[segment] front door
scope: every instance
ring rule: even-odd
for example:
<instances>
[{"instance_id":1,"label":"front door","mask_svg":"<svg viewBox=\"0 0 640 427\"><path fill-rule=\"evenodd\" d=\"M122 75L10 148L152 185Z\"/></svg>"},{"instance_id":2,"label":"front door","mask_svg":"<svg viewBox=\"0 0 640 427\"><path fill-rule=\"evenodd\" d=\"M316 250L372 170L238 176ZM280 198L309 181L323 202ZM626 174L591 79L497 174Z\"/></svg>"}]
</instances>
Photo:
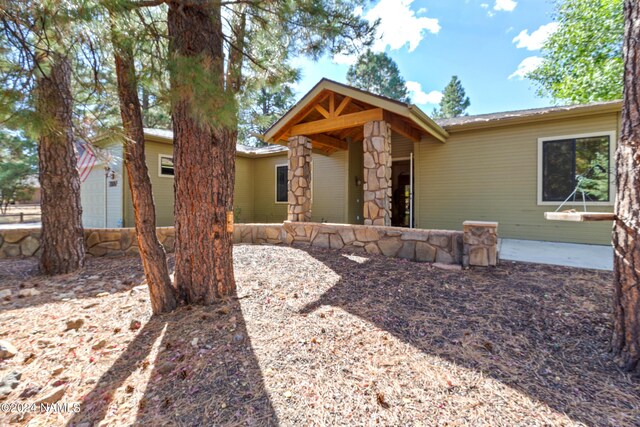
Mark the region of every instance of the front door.
<instances>
[{"instance_id":1,"label":"front door","mask_svg":"<svg viewBox=\"0 0 640 427\"><path fill-rule=\"evenodd\" d=\"M392 163L392 225L400 227L410 227L412 218L411 212L412 206L411 200L412 182L411 160L399 160Z\"/></svg>"}]
</instances>

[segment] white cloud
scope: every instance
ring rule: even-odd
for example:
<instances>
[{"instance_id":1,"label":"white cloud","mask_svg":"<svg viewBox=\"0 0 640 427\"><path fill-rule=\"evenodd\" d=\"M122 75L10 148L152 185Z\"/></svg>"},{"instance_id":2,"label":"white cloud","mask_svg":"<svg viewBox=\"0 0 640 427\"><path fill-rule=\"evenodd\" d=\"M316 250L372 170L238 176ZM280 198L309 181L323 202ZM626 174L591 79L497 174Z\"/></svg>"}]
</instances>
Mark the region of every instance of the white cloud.
<instances>
[{"instance_id":1,"label":"white cloud","mask_svg":"<svg viewBox=\"0 0 640 427\"><path fill-rule=\"evenodd\" d=\"M437 34L441 28L438 19L416 15L426 13L426 8L421 8L416 12L410 8L414 0L380 0L374 7L364 13L363 17L371 23L380 18L380 23L378 27L377 38L371 48L375 52L383 52L388 48L394 51L407 45L409 53L416 49L427 33ZM333 63L350 65L356 62L357 55L336 55L333 59ZM359 9L355 12L361 16L364 12Z\"/></svg>"},{"instance_id":2,"label":"white cloud","mask_svg":"<svg viewBox=\"0 0 640 427\"><path fill-rule=\"evenodd\" d=\"M540 49L551 35L559 29L559 24L555 22L553 22L541 26L536 30L529 34L528 29L522 31L513 39L513 43L516 43L516 48L525 48L531 51Z\"/></svg>"},{"instance_id":3,"label":"white cloud","mask_svg":"<svg viewBox=\"0 0 640 427\"><path fill-rule=\"evenodd\" d=\"M484 3L480 4L480 7L484 9L488 9L489 8L489 4L487 3Z\"/></svg>"},{"instance_id":4,"label":"white cloud","mask_svg":"<svg viewBox=\"0 0 640 427\"><path fill-rule=\"evenodd\" d=\"M407 81L406 86L410 93L411 98L413 103L422 105L427 104L439 104L443 96L442 92L438 91L432 91L428 93L424 92L420 83L412 81Z\"/></svg>"},{"instance_id":5,"label":"white cloud","mask_svg":"<svg viewBox=\"0 0 640 427\"><path fill-rule=\"evenodd\" d=\"M505 11L509 12L513 11L516 7L517 6L517 2L513 0L496 0L495 4L493 8L494 10L499 11Z\"/></svg>"},{"instance_id":6,"label":"white cloud","mask_svg":"<svg viewBox=\"0 0 640 427\"><path fill-rule=\"evenodd\" d=\"M511 74L508 78L511 79L517 78L518 79L524 79L528 73L532 72L536 69L541 65L543 61L542 57L535 56L531 56L524 59L518 66L515 72Z\"/></svg>"},{"instance_id":7,"label":"white cloud","mask_svg":"<svg viewBox=\"0 0 640 427\"><path fill-rule=\"evenodd\" d=\"M396 50L408 45L409 52L414 51L425 36L425 30L436 35L441 29L438 19L425 17L418 17L411 7L414 0L380 0L378 4L376 5L365 14L365 18L371 22L379 18L381 20L378 29L378 34L380 38L374 42L372 49L375 51L384 51L388 45L391 50Z\"/></svg>"}]
</instances>

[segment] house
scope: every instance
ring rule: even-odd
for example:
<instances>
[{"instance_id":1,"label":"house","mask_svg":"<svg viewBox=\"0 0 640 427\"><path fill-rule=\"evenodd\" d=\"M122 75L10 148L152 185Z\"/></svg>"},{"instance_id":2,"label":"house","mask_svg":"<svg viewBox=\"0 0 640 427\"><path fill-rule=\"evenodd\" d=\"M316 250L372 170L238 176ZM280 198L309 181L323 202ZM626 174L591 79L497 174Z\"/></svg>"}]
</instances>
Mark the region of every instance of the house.
<instances>
[{"instance_id":1,"label":"house","mask_svg":"<svg viewBox=\"0 0 640 427\"><path fill-rule=\"evenodd\" d=\"M362 91L324 78L264 134L264 139L272 145L262 148L237 147L235 206L236 222L281 222L285 220L383 225L436 229L460 229L464 219L499 221L501 237L535 240L597 244L610 244L611 223L571 223L544 220L544 212L556 210L581 180L585 195L579 192L563 207L612 212L615 188L613 155L620 126L621 101L496 113L433 121L417 107ZM133 227L133 214L126 176L116 161L106 173L104 167L96 167L82 187L83 219L87 227ZM172 135L170 131L146 129L147 158L156 204L158 225L171 225L173 220ZM111 149L118 158L118 149L114 145Z\"/></svg>"}]
</instances>

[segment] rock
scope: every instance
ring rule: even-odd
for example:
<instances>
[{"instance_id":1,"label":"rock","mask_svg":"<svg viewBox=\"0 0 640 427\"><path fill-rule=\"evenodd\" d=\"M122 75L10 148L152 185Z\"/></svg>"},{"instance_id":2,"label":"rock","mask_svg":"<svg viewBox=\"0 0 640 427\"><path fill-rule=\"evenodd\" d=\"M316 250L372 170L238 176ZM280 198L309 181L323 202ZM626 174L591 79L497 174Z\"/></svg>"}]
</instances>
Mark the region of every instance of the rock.
<instances>
[{"instance_id":1,"label":"rock","mask_svg":"<svg viewBox=\"0 0 640 427\"><path fill-rule=\"evenodd\" d=\"M436 262L438 263L447 264L451 264L455 261L454 260L451 254L448 252L442 249L438 249L436 255Z\"/></svg>"},{"instance_id":2,"label":"rock","mask_svg":"<svg viewBox=\"0 0 640 427\"><path fill-rule=\"evenodd\" d=\"M428 242L432 244L443 248L448 247L450 243L450 238L448 235L444 235L440 234L440 235L431 233L429 237Z\"/></svg>"},{"instance_id":3,"label":"rock","mask_svg":"<svg viewBox=\"0 0 640 427\"><path fill-rule=\"evenodd\" d=\"M431 262L435 261L436 255L436 248L435 248L428 244L423 242L416 242L416 260L420 262Z\"/></svg>"},{"instance_id":4,"label":"rock","mask_svg":"<svg viewBox=\"0 0 640 427\"><path fill-rule=\"evenodd\" d=\"M110 293L105 291L101 292L100 291L97 295L96 293L96 297L100 298L105 297L110 295Z\"/></svg>"},{"instance_id":5,"label":"rock","mask_svg":"<svg viewBox=\"0 0 640 427\"><path fill-rule=\"evenodd\" d=\"M6 257L18 257L20 254L20 245L18 244L13 244L5 242L3 245L2 249Z\"/></svg>"},{"instance_id":6,"label":"rock","mask_svg":"<svg viewBox=\"0 0 640 427\"><path fill-rule=\"evenodd\" d=\"M16 371L12 371L3 377L0 383L0 399L4 399L20 384L21 373Z\"/></svg>"},{"instance_id":7,"label":"rock","mask_svg":"<svg viewBox=\"0 0 640 427\"><path fill-rule=\"evenodd\" d=\"M470 265L475 266L488 266L489 264L488 256L486 248L482 247L473 247L470 251L469 261Z\"/></svg>"},{"instance_id":8,"label":"rock","mask_svg":"<svg viewBox=\"0 0 640 427\"><path fill-rule=\"evenodd\" d=\"M357 240L363 242L367 242L378 241L379 237L378 231L373 228L367 227L359 228L356 228L355 233Z\"/></svg>"},{"instance_id":9,"label":"rock","mask_svg":"<svg viewBox=\"0 0 640 427\"><path fill-rule=\"evenodd\" d=\"M9 289L2 289L4 290L0 290L0 299L4 300L8 300L11 299L12 293L13 292Z\"/></svg>"},{"instance_id":10,"label":"rock","mask_svg":"<svg viewBox=\"0 0 640 427\"><path fill-rule=\"evenodd\" d=\"M350 227L346 227L344 228L340 228L339 231L340 236L342 239L345 245L349 245L351 243L355 241L355 234L352 228Z\"/></svg>"},{"instance_id":11,"label":"rock","mask_svg":"<svg viewBox=\"0 0 640 427\"><path fill-rule=\"evenodd\" d=\"M341 249L345 246L341 238L338 234L331 234L329 238L330 240L330 247L333 249Z\"/></svg>"},{"instance_id":12,"label":"rock","mask_svg":"<svg viewBox=\"0 0 640 427\"><path fill-rule=\"evenodd\" d=\"M397 255L400 258L410 260L414 260L415 258L415 254L416 242L412 241L405 241L403 244L401 249Z\"/></svg>"},{"instance_id":13,"label":"rock","mask_svg":"<svg viewBox=\"0 0 640 427\"><path fill-rule=\"evenodd\" d=\"M177 366L177 364L173 362L165 362L158 366L157 370L161 375L165 375L170 373L174 371Z\"/></svg>"},{"instance_id":14,"label":"rock","mask_svg":"<svg viewBox=\"0 0 640 427\"><path fill-rule=\"evenodd\" d=\"M5 340L0 340L0 359L8 359L14 357L18 352L18 350L9 342Z\"/></svg>"},{"instance_id":15,"label":"rock","mask_svg":"<svg viewBox=\"0 0 640 427\"><path fill-rule=\"evenodd\" d=\"M382 239L378 242L378 246L383 255L390 257L395 257L398 252L403 245L399 238L386 238Z\"/></svg>"},{"instance_id":16,"label":"rock","mask_svg":"<svg viewBox=\"0 0 640 427\"><path fill-rule=\"evenodd\" d=\"M462 266L457 264L451 264L433 263L432 266L436 268L445 270L454 271L460 271L462 270Z\"/></svg>"},{"instance_id":17,"label":"rock","mask_svg":"<svg viewBox=\"0 0 640 427\"><path fill-rule=\"evenodd\" d=\"M100 341L92 346L92 349L95 350L99 350L105 347L107 343L107 341L105 340L100 340Z\"/></svg>"},{"instance_id":18,"label":"rock","mask_svg":"<svg viewBox=\"0 0 640 427\"><path fill-rule=\"evenodd\" d=\"M28 236L20 242L21 251L23 256L33 256L40 246L40 241L34 237Z\"/></svg>"},{"instance_id":19,"label":"rock","mask_svg":"<svg viewBox=\"0 0 640 427\"><path fill-rule=\"evenodd\" d=\"M407 231L403 232L401 238L403 240L404 240L427 241L429 237L429 231L425 230L417 230L413 229L415 230Z\"/></svg>"},{"instance_id":20,"label":"rock","mask_svg":"<svg viewBox=\"0 0 640 427\"><path fill-rule=\"evenodd\" d=\"M134 320L131 320L129 327L130 330L136 330L140 329L141 325L141 322L137 320L133 319Z\"/></svg>"},{"instance_id":21,"label":"rock","mask_svg":"<svg viewBox=\"0 0 640 427\"><path fill-rule=\"evenodd\" d=\"M37 394L38 394L41 389L41 387L37 386L27 386L22 392L19 396L19 398L23 399L31 397Z\"/></svg>"},{"instance_id":22,"label":"rock","mask_svg":"<svg viewBox=\"0 0 640 427\"><path fill-rule=\"evenodd\" d=\"M312 243L312 246L322 248L329 248L329 235L327 234L318 234Z\"/></svg>"},{"instance_id":23,"label":"rock","mask_svg":"<svg viewBox=\"0 0 640 427\"><path fill-rule=\"evenodd\" d=\"M47 404L52 404L58 402L64 395L66 391L65 386L60 386L52 390L39 400L35 402L36 406Z\"/></svg>"},{"instance_id":24,"label":"rock","mask_svg":"<svg viewBox=\"0 0 640 427\"><path fill-rule=\"evenodd\" d=\"M66 321L66 327L65 332L71 330L79 330L79 328L83 326L84 323L84 319L78 318L78 319Z\"/></svg>"},{"instance_id":25,"label":"rock","mask_svg":"<svg viewBox=\"0 0 640 427\"><path fill-rule=\"evenodd\" d=\"M63 372L64 370L64 366L62 365L58 365L56 368L55 367L51 373L52 376L56 376Z\"/></svg>"},{"instance_id":26,"label":"rock","mask_svg":"<svg viewBox=\"0 0 640 427\"><path fill-rule=\"evenodd\" d=\"M375 255L380 254L380 251L378 247L375 243L369 243L364 247L365 251L369 254L373 254Z\"/></svg>"},{"instance_id":27,"label":"rock","mask_svg":"<svg viewBox=\"0 0 640 427\"><path fill-rule=\"evenodd\" d=\"M241 333L236 333L233 338L235 342L243 342L244 340L244 335Z\"/></svg>"},{"instance_id":28,"label":"rock","mask_svg":"<svg viewBox=\"0 0 640 427\"><path fill-rule=\"evenodd\" d=\"M41 292L33 288L25 288L27 289L23 289L19 290L18 294L17 294L19 298L33 297L36 296L40 295Z\"/></svg>"},{"instance_id":29,"label":"rock","mask_svg":"<svg viewBox=\"0 0 640 427\"><path fill-rule=\"evenodd\" d=\"M24 237L28 235L28 231L17 229L11 230L11 229L3 232L4 241L7 243L17 243L21 241Z\"/></svg>"},{"instance_id":30,"label":"rock","mask_svg":"<svg viewBox=\"0 0 640 427\"><path fill-rule=\"evenodd\" d=\"M193 347L197 347L198 345L199 337L198 339L197 337L192 339L191 344Z\"/></svg>"}]
</instances>

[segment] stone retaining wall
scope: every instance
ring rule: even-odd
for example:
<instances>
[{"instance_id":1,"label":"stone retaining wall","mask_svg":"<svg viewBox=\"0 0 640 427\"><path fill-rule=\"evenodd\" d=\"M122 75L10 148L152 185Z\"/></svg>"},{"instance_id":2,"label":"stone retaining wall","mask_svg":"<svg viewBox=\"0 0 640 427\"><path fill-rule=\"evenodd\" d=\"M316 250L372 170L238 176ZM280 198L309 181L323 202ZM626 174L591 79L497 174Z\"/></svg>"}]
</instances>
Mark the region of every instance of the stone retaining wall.
<instances>
[{"instance_id":1,"label":"stone retaining wall","mask_svg":"<svg viewBox=\"0 0 640 427\"><path fill-rule=\"evenodd\" d=\"M386 227L358 225L307 223L284 222L283 227L286 243L290 245L306 245L314 247L327 248L372 254L380 254L390 257L394 257L423 262L436 262L446 264L462 264L463 238L462 232L455 231L411 229L395 227Z\"/></svg>"},{"instance_id":2,"label":"stone retaining wall","mask_svg":"<svg viewBox=\"0 0 640 427\"><path fill-rule=\"evenodd\" d=\"M288 221L282 224L236 224L234 230L234 243L264 244L319 247L358 253L378 254L421 262L435 262L445 264L456 264L484 266L497 265L497 223L475 222L464 222L464 232L459 231L414 229L360 225L309 223L293 222ZM138 250L134 228L122 228L120 229L85 229L85 238L88 254L92 256L117 256L137 254ZM40 229L15 229L11 230L0 230L0 258L39 255L40 241ZM156 230L160 240L168 252L173 252L175 244L175 232L173 227L161 227Z\"/></svg>"},{"instance_id":3,"label":"stone retaining wall","mask_svg":"<svg viewBox=\"0 0 640 427\"><path fill-rule=\"evenodd\" d=\"M87 253L93 256L119 256L139 253L134 228L115 228L113 229L85 229L84 234ZM24 256L38 256L40 252L40 229L20 229L0 230L0 258ZM158 227L157 232L158 236L168 253L173 251L175 242L175 232L173 227Z\"/></svg>"}]
</instances>

